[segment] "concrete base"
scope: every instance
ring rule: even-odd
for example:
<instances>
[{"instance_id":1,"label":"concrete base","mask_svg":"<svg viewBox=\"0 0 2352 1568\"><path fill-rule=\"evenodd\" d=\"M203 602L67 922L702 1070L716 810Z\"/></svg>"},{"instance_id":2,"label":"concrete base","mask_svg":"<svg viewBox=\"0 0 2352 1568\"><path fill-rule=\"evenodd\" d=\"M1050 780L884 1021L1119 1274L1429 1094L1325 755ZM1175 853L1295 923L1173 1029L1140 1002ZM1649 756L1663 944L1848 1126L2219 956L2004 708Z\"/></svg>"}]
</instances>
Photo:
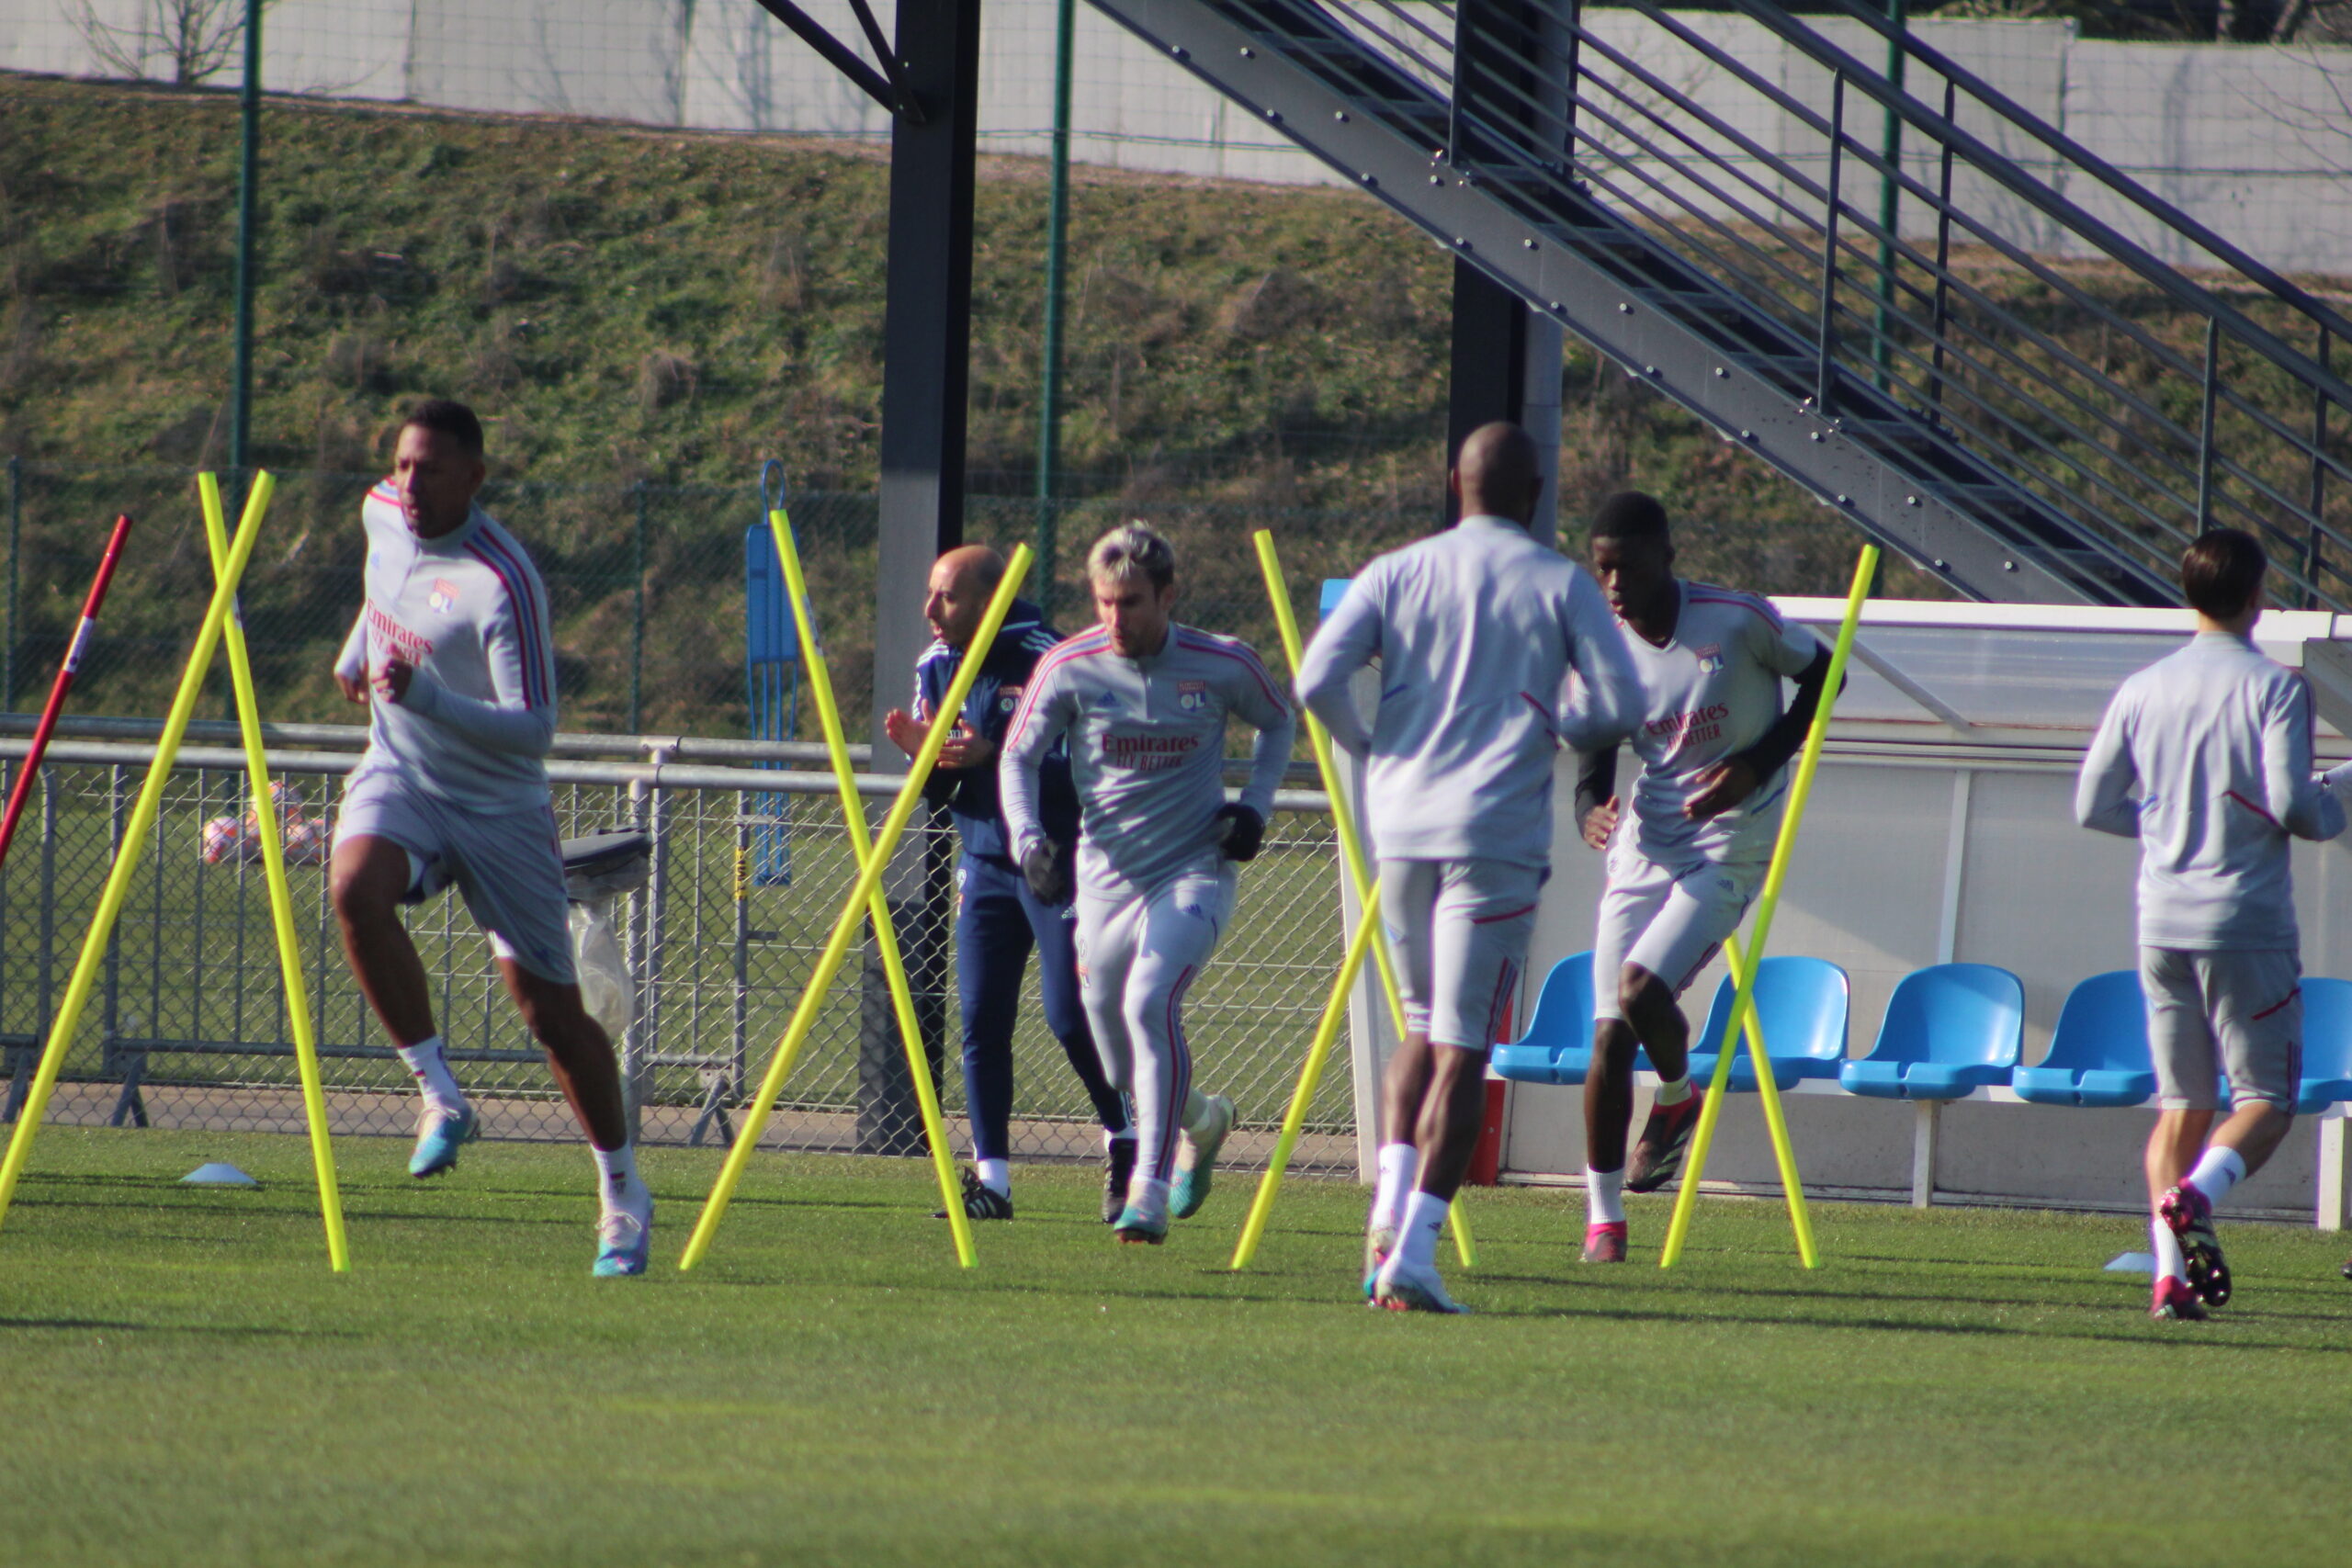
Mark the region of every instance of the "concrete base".
<instances>
[{"instance_id":1,"label":"concrete base","mask_svg":"<svg viewBox=\"0 0 2352 1568\"><path fill-rule=\"evenodd\" d=\"M1782 1095L1785 1112L1807 1190L1909 1199L1918 1206L1951 1200L2134 1213L2143 1208L2142 1157L2153 1108L2089 1110L2027 1104L2004 1089L1941 1105L1851 1097L1832 1084L1810 1081ZM2270 1164L2232 1193L2226 1208L2237 1215L2309 1218L2321 1229L2342 1229L2346 1219L2345 1122L2340 1106L2330 1116L2301 1118ZM1581 1089L1514 1084L1510 1094L1502 1163L1505 1181L1548 1183L1579 1178L1584 1166ZM1759 1100L1751 1094L1731 1096L1719 1122L1705 1177L1737 1191L1778 1190L1777 1168ZM1645 1075L1634 1100L1637 1134L1655 1079Z\"/></svg>"}]
</instances>

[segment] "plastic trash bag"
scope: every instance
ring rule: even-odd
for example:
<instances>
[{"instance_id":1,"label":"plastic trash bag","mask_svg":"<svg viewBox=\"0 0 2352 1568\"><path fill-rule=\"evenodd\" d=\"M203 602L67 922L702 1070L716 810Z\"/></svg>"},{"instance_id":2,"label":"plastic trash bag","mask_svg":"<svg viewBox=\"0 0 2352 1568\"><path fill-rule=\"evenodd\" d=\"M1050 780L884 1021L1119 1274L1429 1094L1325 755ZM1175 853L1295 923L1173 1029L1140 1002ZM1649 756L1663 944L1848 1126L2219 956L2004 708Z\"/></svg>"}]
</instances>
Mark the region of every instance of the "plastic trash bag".
<instances>
[{"instance_id":1,"label":"plastic trash bag","mask_svg":"<svg viewBox=\"0 0 2352 1568\"><path fill-rule=\"evenodd\" d=\"M568 921L579 987L585 1010L616 1041L633 1022L637 1015L637 987L612 917L611 897L572 902L569 907Z\"/></svg>"}]
</instances>

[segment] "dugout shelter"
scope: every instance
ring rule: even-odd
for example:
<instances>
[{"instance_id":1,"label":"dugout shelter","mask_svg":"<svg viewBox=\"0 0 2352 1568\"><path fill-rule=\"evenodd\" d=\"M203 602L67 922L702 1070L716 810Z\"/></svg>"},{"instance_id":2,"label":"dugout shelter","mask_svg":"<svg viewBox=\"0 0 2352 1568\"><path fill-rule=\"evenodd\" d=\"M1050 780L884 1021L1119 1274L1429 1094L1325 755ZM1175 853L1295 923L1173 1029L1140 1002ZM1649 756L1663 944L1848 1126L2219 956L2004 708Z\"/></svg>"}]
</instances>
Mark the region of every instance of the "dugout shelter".
<instances>
[{"instance_id":1,"label":"dugout shelter","mask_svg":"<svg viewBox=\"0 0 2352 1568\"><path fill-rule=\"evenodd\" d=\"M2025 997L2020 1066L2041 1063L2067 995L2086 978L2135 966L2135 844L2076 827L2071 804L2082 754L2122 678L2177 648L2193 629L2189 611L1876 601L1868 604L1772 933L1771 953L1821 957L1841 967L1851 984L1847 1058L1871 1050L1899 982L1931 964L1980 963L2015 974ZM1807 1078L1785 1102L1807 1188L1822 1195L2139 1210L2140 1154L2154 1104L2103 1109L2028 1103L2004 1075L1958 1100L1872 1099L1845 1091L1835 1078ZM1513 1025L1517 1037L1554 964L1589 949L1605 871L1573 831L1574 753L1557 768L1555 851ZM2256 627L2264 652L2307 673L2314 694L2322 767L2352 755L2352 615L2271 610ZM2243 1190L2244 1207L2340 1228L2345 1217L2344 1103L2301 1119L2278 1156ZM1498 1162L1501 1181L1560 1185L1578 1180L1584 1165L1579 1088L1510 1083ZM2293 870L2305 976L2352 978L2352 835L2327 845L2295 842ZM1728 1104L1709 1172L1731 1190L1778 1190L1771 1149L1753 1095ZM1371 1161L1377 1072L1392 1037L1376 989L1361 984L1351 1009L1362 1158ZM1841 601L1781 597L1781 614L1834 637ZM1695 1035L1725 967L1718 958L1683 998ZM2313 1009L2310 1029L2333 1027Z\"/></svg>"}]
</instances>

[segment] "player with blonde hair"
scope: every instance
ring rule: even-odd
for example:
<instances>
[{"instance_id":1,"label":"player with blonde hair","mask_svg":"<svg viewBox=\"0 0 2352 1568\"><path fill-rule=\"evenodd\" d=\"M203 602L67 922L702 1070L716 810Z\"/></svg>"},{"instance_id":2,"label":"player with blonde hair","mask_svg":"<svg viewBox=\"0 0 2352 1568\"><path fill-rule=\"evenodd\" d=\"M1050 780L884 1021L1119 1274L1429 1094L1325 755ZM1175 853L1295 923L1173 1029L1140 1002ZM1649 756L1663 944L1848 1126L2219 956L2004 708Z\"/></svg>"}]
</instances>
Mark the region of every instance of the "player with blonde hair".
<instances>
[{"instance_id":1,"label":"player with blonde hair","mask_svg":"<svg viewBox=\"0 0 2352 1568\"><path fill-rule=\"evenodd\" d=\"M1066 640L1037 663L1004 740L1000 790L1009 840L1035 895L1051 905L1076 900L1077 949L1082 996L1110 1082L1131 1097L1138 1156L1114 1233L1121 1242L1159 1244L1173 1219L1195 1213L1208 1194L1215 1157L1235 1122L1232 1101L1195 1089L1182 1001L1232 921L1240 864L1256 857L1294 738L1294 712L1249 646L1175 622L1175 555L1164 536L1133 522L1104 534L1089 554L1089 581L1098 627ZM1040 771L1065 736L1081 816L1076 866L1040 820ZM1223 787L1224 745L1228 716L1257 728L1250 778L1238 801L1227 803Z\"/></svg>"}]
</instances>

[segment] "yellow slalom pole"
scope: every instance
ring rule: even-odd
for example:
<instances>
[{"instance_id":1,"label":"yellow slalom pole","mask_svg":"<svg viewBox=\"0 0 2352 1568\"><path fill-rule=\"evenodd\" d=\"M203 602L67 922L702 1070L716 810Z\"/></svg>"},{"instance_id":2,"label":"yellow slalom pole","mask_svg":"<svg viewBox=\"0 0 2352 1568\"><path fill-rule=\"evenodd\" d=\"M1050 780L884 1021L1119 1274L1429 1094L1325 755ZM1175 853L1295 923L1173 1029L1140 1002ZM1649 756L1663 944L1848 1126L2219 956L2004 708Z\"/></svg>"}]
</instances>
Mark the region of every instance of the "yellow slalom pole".
<instances>
[{"instance_id":1,"label":"yellow slalom pole","mask_svg":"<svg viewBox=\"0 0 2352 1568\"><path fill-rule=\"evenodd\" d=\"M1328 731L1315 714L1304 713L1310 743L1331 808L1335 831L1365 920L1372 919L1375 886L1351 810L1342 789ZM1271 531L1261 529L1252 536L1294 685L1303 660L1303 643ZM1408 1032L1399 984L1386 942L1374 940L1372 948L1398 1041ZM1458 1256L1465 1269L1476 1268L1476 1250L1458 1195L1448 1213Z\"/></svg>"},{"instance_id":2,"label":"yellow slalom pole","mask_svg":"<svg viewBox=\"0 0 2352 1568\"><path fill-rule=\"evenodd\" d=\"M1758 1089L1803 1266L1809 1269L1818 1266L1818 1256L1810 1222L1809 1211L1785 1119L1780 1091L1772 1073L1770 1055L1747 979L1746 960L1736 935L1725 939L1725 956L1736 993L1745 987L1749 998L1742 1021L1744 1035L1758 1075ZM1724 1055L1730 1055L1727 1041Z\"/></svg>"},{"instance_id":3,"label":"yellow slalom pole","mask_svg":"<svg viewBox=\"0 0 2352 1568\"><path fill-rule=\"evenodd\" d=\"M145 780L122 835L123 848L111 867L78 959L64 993L0 1171L0 1224L5 1218L84 1009L102 965L108 941L143 857L138 848L153 829L171 769L199 696L240 578L249 560L274 489L274 475L258 471L227 561L220 574Z\"/></svg>"},{"instance_id":4,"label":"yellow slalom pole","mask_svg":"<svg viewBox=\"0 0 2352 1568\"><path fill-rule=\"evenodd\" d=\"M239 607L233 604L223 627L255 817L261 833L264 867L303 1098L331 1267L337 1273L350 1270L348 1247L304 970L293 919L279 825L262 737L260 716ZM198 478L209 551L216 574L223 570L230 547L224 512L216 476L207 471Z\"/></svg>"},{"instance_id":5,"label":"yellow slalom pole","mask_svg":"<svg viewBox=\"0 0 2352 1568\"><path fill-rule=\"evenodd\" d=\"M916 1093L959 1264L969 1269L978 1263L971 1231L956 1183L953 1156L913 1007L910 985L885 893L877 884L869 901L869 913ZM836 781L856 864L862 872L871 855L870 839L825 658L817 637L804 575L786 513L780 507L770 511L769 522Z\"/></svg>"},{"instance_id":6,"label":"yellow slalom pole","mask_svg":"<svg viewBox=\"0 0 2352 1568\"><path fill-rule=\"evenodd\" d=\"M1752 1018L1755 975L1767 948L1770 929L1862 611L1880 556L1876 545L1866 545L1860 552L1822 694L1799 758L1765 882L1758 899L1747 954L1747 971L1737 982L1732 1017L1736 1021ZM1659 1266L1670 1269L1679 1257L1694 1208L1714 1120L1720 1109L1720 1089L1726 1081L1734 1040L1727 1038L1719 1059L1713 1086L1694 1134Z\"/></svg>"},{"instance_id":7,"label":"yellow slalom pole","mask_svg":"<svg viewBox=\"0 0 2352 1568\"><path fill-rule=\"evenodd\" d=\"M1328 730L1311 711L1303 712L1312 750L1331 807L1335 832L1361 906L1369 908L1374 883L1348 798L1340 787L1340 779ZM1303 642L1271 531L1261 529L1252 535L1294 685L1303 661ZM1374 955L1398 1037L1406 1033L1406 1020L1393 959L1385 942L1374 943Z\"/></svg>"},{"instance_id":8,"label":"yellow slalom pole","mask_svg":"<svg viewBox=\"0 0 2352 1568\"><path fill-rule=\"evenodd\" d=\"M1261 1178L1229 1266L1236 1272L1246 1268L1255 1254L1314 1095L1317 1091L1328 1059L1346 1014L1349 995L1360 975L1377 927L1379 889L1375 884L1351 940L1315 1035L1267 1168Z\"/></svg>"},{"instance_id":9,"label":"yellow slalom pole","mask_svg":"<svg viewBox=\"0 0 2352 1568\"><path fill-rule=\"evenodd\" d=\"M679 1263L682 1271L694 1269L705 1255L777 1098L814 1024L818 1010L845 956L950 730L948 726L934 725L913 761L815 968L748 1112L745 1131L733 1144ZM974 636L973 649L989 649L1031 565L1032 551L1024 545L1015 547L1006 572ZM983 660L967 657L962 663L942 705L944 711L960 711Z\"/></svg>"}]
</instances>

